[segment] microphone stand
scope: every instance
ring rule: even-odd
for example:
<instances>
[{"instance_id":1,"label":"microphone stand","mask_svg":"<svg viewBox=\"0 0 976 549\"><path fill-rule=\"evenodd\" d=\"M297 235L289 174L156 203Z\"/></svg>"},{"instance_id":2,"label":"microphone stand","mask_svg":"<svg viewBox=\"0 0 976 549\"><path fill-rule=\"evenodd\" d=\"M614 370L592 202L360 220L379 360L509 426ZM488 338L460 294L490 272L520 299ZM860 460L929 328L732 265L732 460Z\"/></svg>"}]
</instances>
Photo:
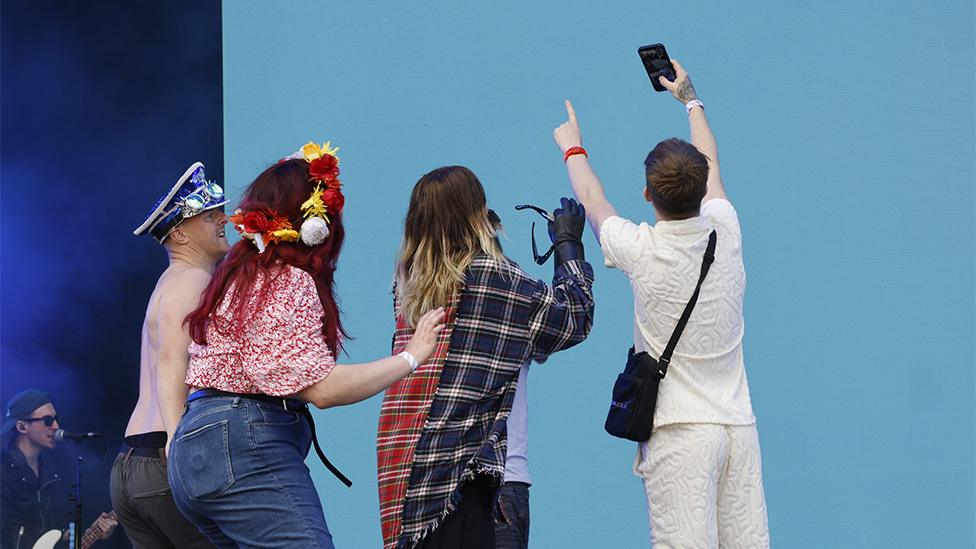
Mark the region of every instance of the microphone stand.
<instances>
[{"instance_id":1,"label":"microphone stand","mask_svg":"<svg viewBox=\"0 0 976 549\"><path fill-rule=\"evenodd\" d=\"M67 498L75 503L74 520L69 525L69 544L72 549L80 549L81 536L78 534L82 519L82 494L81 471L83 457L77 455L75 470L75 482L73 486L74 493Z\"/></svg>"}]
</instances>

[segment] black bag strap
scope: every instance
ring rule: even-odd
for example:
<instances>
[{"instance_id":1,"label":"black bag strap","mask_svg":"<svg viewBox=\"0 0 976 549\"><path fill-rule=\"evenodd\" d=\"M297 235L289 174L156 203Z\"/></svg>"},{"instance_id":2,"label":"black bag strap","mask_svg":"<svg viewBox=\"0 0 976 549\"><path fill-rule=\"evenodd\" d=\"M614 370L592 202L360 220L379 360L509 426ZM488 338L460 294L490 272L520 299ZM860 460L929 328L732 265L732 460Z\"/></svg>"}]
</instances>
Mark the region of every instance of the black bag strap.
<instances>
[{"instance_id":1,"label":"black bag strap","mask_svg":"<svg viewBox=\"0 0 976 549\"><path fill-rule=\"evenodd\" d=\"M675 328L667 345L658 361L658 366L657 375L662 380L665 376L674 350L677 344L697 302L702 284L715 258L714 254L717 240L717 235L714 229L710 234L706 250L702 262L700 276L693 294L686 306Z\"/></svg>"}]
</instances>

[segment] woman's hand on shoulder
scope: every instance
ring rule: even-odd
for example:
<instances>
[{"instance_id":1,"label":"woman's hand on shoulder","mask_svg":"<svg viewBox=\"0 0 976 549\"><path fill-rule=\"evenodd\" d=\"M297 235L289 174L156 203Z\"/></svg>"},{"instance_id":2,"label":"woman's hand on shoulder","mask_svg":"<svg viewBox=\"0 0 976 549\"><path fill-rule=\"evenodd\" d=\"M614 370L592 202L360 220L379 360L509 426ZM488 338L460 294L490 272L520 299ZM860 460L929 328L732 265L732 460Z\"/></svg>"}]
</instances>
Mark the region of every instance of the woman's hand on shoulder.
<instances>
[{"instance_id":1,"label":"woman's hand on shoulder","mask_svg":"<svg viewBox=\"0 0 976 549\"><path fill-rule=\"evenodd\" d=\"M444 327L443 322L446 314L443 307L439 307L424 314L417 323L413 336L404 350L414 356L421 365L428 360L433 353L437 345L438 335Z\"/></svg>"}]
</instances>

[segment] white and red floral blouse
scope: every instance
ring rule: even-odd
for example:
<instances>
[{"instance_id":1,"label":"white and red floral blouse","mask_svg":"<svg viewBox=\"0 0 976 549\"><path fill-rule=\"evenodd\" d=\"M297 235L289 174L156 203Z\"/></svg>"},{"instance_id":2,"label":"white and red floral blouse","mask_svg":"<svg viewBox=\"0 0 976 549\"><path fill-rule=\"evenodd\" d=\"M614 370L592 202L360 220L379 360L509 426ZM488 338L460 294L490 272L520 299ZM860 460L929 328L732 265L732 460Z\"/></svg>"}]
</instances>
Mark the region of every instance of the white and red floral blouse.
<instances>
[{"instance_id":1,"label":"white and red floral blouse","mask_svg":"<svg viewBox=\"0 0 976 549\"><path fill-rule=\"evenodd\" d=\"M260 271L246 297L248 301L239 318L235 318L234 287L229 288L207 327L205 345L191 343L189 350L190 357L186 380L188 387L211 388L234 393L280 396L292 395L325 378L335 366L335 361L322 333L324 312L313 279L309 273L288 265L281 265L269 272ZM266 284L269 290L259 305L257 297Z\"/></svg>"}]
</instances>

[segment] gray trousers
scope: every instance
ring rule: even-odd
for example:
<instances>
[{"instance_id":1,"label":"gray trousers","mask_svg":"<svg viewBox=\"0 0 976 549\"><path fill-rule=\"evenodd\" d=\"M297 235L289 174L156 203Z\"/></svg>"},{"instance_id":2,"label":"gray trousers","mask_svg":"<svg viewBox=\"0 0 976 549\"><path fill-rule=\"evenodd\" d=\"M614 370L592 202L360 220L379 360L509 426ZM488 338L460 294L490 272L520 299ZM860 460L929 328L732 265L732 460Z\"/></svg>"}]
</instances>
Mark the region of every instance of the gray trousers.
<instances>
[{"instance_id":1,"label":"gray trousers","mask_svg":"<svg viewBox=\"0 0 976 549\"><path fill-rule=\"evenodd\" d=\"M521 482L506 482L500 489L495 512L496 549L527 549L528 544L530 520L529 513L529 485Z\"/></svg>"},{"instance_id":2,"label":"gray trousers","mask_svg":"<svg viewBox=\"0 0 976 549\"><path fill-rule=\"evenodd\" d=\"M119 521L135 549L141 549L178 549L209 548L214 546L180 512L173 501L167 478L166 466L160 457L147 457L128 455L120 453L113 464L110 480L111 500Z\"/></svg>"}]
</instances>

